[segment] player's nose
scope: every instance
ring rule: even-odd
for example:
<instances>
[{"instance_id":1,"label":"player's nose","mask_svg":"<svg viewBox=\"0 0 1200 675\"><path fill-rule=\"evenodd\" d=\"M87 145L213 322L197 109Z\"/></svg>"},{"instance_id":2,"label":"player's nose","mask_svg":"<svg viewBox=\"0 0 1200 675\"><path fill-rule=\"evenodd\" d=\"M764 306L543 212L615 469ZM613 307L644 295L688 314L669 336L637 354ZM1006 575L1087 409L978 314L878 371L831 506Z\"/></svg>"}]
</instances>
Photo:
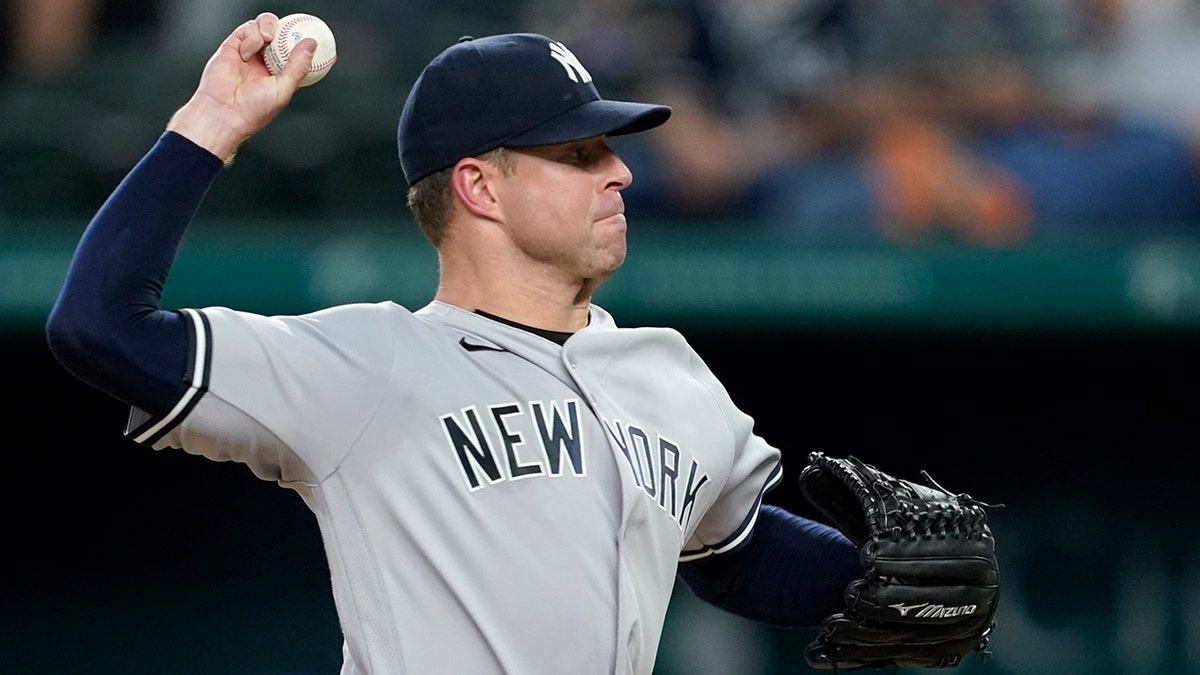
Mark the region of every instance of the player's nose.
<instances>
[{"instance_id":1,"label":"player's nose","mask_svg":"<svg viewBox=\"0 0 1200 675\"><path fill-rule=\"evenodd\" d=\"M633 177L631 170L615 151L610 150L606 169L609 181L606 187L618 190L623 190L632 183Z\"/></svg>"}]
</instances>

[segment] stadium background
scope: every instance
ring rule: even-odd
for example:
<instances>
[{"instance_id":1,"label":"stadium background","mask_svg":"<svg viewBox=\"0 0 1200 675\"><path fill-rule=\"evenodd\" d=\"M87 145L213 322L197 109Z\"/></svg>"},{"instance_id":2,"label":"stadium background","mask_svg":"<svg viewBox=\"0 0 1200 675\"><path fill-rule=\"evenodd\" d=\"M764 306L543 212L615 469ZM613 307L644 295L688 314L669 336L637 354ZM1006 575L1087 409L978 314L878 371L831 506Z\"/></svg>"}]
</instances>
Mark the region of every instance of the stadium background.
<instances>
[{"instance_id":1,"label":"stadium background","mask_svg":"<svg viewBox=\"0 0 1200 675\"><path fill-rule=\"evenodd\" d=\"M1006 507L994 513L1005 587L991 661L971 660L956 671L972 674L1200 674L1200 557L1191 481L1198 474L1196 337L1200 337L1200 223L1036 240L995 250L943 240L907 245L884 241L813 241L738 221L631 216L631 259L599 297L624 323L681 327L769 439L785 450L785 469L794 480L808 450L855 454L904 476L926 468L940 481ZM10 503L0 670L16 674L107 673L302 675L337 672L340 644L316 525L297 498L235 465L216 464L180 453L145 451L120 437L125 409L62 372L45 348L41 328L77 238L94 210L191 91L203 60L227 29L221 17L253 14L254 3L212 3L207 10L165 2L146 15L109 2L110 25L82 65L48 82L7 75L0 82L0 368L6 381ZM407 219L394 149L394 116L417 67L452 35L513 29L514 8L499 2L483 13L471 3L305 3L287 8L327 16L336 27L342 59L329 78L301 95L274 125L246 145L232 171L221 177L190 233L166 292L169 305L223 304L271 313L302 311L345 300L392 299L413 307L433 293L433 256ZM766 629L699 605L681 588L674 598L658 672L768 675L801 672L806 632ZM810 514L789 480L769 500ZM166 18L173 19L175 42L160 38Z\"/></svg>"}]
</instances>

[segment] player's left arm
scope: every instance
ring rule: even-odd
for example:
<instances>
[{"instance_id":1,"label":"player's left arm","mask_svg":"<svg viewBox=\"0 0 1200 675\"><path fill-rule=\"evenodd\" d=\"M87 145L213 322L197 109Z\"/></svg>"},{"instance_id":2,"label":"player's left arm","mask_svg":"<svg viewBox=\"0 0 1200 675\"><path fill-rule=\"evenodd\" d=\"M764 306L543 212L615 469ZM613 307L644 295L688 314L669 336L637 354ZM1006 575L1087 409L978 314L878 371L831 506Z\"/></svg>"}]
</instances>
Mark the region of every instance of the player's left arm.
<instances>
[{"instance_id":1,"label":"player's left arm","mask_svg":"<svg viewBox=\"0 0 1200 675\"><path fill-rule=\"evenodd\" d=\"M679 564L678 575L699 598L719 608L750 619L777 626L802 628L815 627L826 617L844 607L843 593L847 585L861 574L858 549L833 527L793 514L775 505L762 505L751 537L738 549Z\"/></svg>"}]
</instances>

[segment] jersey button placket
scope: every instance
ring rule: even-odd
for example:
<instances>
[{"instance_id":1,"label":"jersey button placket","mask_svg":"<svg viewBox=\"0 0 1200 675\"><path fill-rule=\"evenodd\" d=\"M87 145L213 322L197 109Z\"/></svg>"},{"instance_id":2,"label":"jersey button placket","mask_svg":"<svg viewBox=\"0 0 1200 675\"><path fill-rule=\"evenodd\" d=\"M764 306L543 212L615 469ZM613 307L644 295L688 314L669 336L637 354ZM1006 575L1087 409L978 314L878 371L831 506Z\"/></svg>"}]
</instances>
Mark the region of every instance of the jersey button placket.
<instances>
[{"instance_id":1,"label":"jersey button placket","mask_svg":"<svg viewBox=\"0 0 1200 675\"><path fill-rule=\"evenodd\" d=\"M584 396L592 410L598 413L597 403L595 398L586 384L582 381L578 375L578 364L576 359L572 357L565 357L564 360L569 368L573 371L572 379L574 380L579 390Z\"/></svg>"}]
</instances>

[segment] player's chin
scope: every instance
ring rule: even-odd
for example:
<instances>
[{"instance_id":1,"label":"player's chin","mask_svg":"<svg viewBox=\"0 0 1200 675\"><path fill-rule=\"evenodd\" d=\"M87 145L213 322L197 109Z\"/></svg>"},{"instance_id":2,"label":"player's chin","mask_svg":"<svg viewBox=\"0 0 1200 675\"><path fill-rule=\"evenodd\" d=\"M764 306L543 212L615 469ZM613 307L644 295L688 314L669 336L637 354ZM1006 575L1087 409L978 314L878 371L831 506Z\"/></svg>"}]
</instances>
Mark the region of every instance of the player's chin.
<instances>
[{"instance_id":1,"label":"player's chin","mask_svg":"<svg viewBox=\"0 0 1200 675\"><path fill-rule=\"evenodd\" d=\"M593 272L590 276L601 278L606 278L611 275L622 266L626 257L627 250L623 235L619 242L611 242L609 246L604 246L593 260Z\"/></svg>"}]
</instances>

